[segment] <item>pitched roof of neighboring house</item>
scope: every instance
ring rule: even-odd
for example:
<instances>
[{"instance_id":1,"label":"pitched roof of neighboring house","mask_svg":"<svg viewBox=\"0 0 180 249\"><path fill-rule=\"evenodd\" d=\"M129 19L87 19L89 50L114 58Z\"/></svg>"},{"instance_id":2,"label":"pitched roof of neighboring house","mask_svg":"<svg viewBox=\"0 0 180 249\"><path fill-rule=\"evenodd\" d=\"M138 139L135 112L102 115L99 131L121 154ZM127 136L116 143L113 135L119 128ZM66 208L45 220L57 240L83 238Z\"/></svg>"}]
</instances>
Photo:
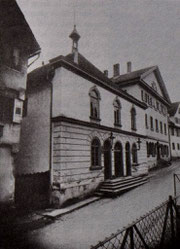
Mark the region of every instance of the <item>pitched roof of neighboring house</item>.
<instances>
[{"instance_id":1,"label":"pitched roof of neighboring house","mask_svg":"<svg viewBox=\"0 0 180 249\"><path fill-rule=\"evenodd\" d=\"M168 112L170 116L174 116L177 110L180 103L180 102L176 102L172 103L170 108L169 108Z\"/></svg>"},{"instance_id":2,"label":"pitched roof of neighboring house","mask_svg":"<svg viewBox=\"0 0 180 249\"><path fill-rule=\"evenodd\" d=\"M167 101L167 102L171 103L170 97L169 96L164 82L159 69L158 66L152 66L146 68L131 72L126 74L120 75L118 77L112 78L112 81L118 85L119 87L126 86L130 85L131 83L136 81L136 83L140 82L146 85L148 84L143 81L143 80L146 76L153 72L155 73L159 83L160 88L164 96L164 97Z\"/></svg>"},{"instance_id":3,"label":"pitched roof of neighboring house","mask_svg":"<svg viewBox=\"0 0 180 249\"><path fill-rule=\"evenodd\" d=\"M33 87L34 83L35 85L34 79L38 77L38 81L39 81L39 77L47 77L48 72L51 71L51 67L57 68L55 67L63 66L72 71L78 73L78 74L91 80L98 84L98 83L103 87L126 99L131 102L136 104L143 108L146 108L146 104L143 103L119 88L116 84L111 81L108 77L90 62L82 55L78 52L78 63L74 63L74 54L72 53L65 56L61 56L63 55L54 58L50 60L50 63L45 66L38 68L31 72L28 76L28 81L31 82L29 87Z\"/></svg>"},{"instance_id":4,"label":"pitched roof of neighboring house","mask_svg":"<svg viewBox=\"0 0 180 249\"><path fill-rule=\"evenodd\" d=\"M146 72L150 71L149 70L154 68L154 66L150 66L152 67L149 67L138 70L128 73L121 75L117 76L119 77L113 78L112 77L112 81L116 83L121 84L123 82L127 82L131 80L140 79L143 73L144 74Z\"/></svg>"},{"instance_id":5,"label":"pitched roof of neighboring house","mask_svg":"<svg viewBox=\"0 0 180 249\"><path fill-rule=\"evenodd\" d=\"M18 45L21 43L26 48L28 48L28 53L29 57L30 57L40 52L40 47L33 34L23 14L15 0L0 0L0 33L1 37L5 36L7 38L10 33L10 38L14 40L10 41L14 43L17 41Z\"/></svg>"}]
</instances>

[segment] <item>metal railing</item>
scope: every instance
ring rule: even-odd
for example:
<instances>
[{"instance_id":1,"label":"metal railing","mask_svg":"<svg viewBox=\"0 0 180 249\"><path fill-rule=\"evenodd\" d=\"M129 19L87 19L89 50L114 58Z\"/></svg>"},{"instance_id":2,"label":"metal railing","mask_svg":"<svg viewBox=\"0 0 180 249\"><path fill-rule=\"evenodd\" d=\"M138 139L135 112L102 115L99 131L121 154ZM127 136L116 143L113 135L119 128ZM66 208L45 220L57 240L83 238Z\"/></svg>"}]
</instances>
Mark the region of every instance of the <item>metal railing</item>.
<instances>
[{"instance_id":1,"label":"metal railing","mask_svg":"<svg viewBox=\"0 0 180 249\"><path fill-rule=\"evenodd\" d=\"M174 173L173 177L174 183L174 197L177 198L177 182L179 182L179 187L180 185L180 174L178 174Z\"/></svg>"},{"instance_id":2,"label":"metal railing","mask_svg":"<svg viewBox=\"0 0 180 249\"><path fill-rule=\"evenodd\" d=\"M164 248L164 245L175 240L176 235L177 231L176 221L178 214L176 205L175 200L176 199L171 197L173 196L169 196L169 200L163 203L127 227L122 230L117 232L104 240L105 241L101 241L96 245L91 247L91 249L137 249Z\"/></svg>"}]
</instances>

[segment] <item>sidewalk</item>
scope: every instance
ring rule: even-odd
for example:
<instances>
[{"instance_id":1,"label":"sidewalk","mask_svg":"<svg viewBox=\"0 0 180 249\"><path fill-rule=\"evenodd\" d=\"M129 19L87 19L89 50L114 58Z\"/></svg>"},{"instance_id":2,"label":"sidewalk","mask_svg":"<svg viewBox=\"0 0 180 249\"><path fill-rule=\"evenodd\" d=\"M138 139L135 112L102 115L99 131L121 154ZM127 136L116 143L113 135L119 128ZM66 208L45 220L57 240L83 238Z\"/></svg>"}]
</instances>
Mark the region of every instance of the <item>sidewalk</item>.
<instances>
[{"instance_id":1,"label":"sidewalk","mask_svg":"<svg viewBox=\"0 0 180 249\"><path fill-rule=\"evenodd\" d=\"M23 231L32 230L40 228L44 226L45 225L52 223L55 219L60 217L61 216L69 213L81 208L94 202L99 200L101 198L99 197L91 197L89 198L81 201L65 208L57 209L47 209L38 211L34 211L28 212L24 210L19 210L14 207L10 208L6 210L2 213L0 215L1 219L0 228L0 232L7 230L16 230L16 232Z\"/></svg>"}]
</instances>

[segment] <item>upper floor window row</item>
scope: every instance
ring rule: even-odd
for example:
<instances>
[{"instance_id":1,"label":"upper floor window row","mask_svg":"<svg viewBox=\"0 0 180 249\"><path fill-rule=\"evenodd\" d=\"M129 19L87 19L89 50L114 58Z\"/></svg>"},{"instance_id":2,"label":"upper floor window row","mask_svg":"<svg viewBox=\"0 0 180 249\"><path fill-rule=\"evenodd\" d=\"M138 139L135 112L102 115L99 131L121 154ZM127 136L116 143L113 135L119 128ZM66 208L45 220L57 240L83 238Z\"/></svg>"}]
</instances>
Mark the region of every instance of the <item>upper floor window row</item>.
<instances>
[{"instance_id":1,"label":"upper floor window row","mask_svg":"<svg viewBox=\"0 0 180 249\"><path fill-rule=\"evenodd\" d=\"M100 118L100 103L101 97L99 92L96 86L92 88L91 88L89 92L90 100L90 120L96 123L100 123L101 119ZM118 98L119 97L116 97L113 102L114 112L114 126L120 127L122 126L121 119L121 104ZM134 106L133 106L130 111L131 123L131 129L135 131L136 131L136 110Z\"/></svg>"},{"instance_id":2,"label":"upper floor window row","mask_svg":"<svg viewBox=\"0 0 180 249\"><path fill-rule=\"evenodd\" d=\"M155 119L155 123L153 118L151 115L149 119L151 120L150 121L149 123L148 120L148 116L149 115L145 114L145 125L146 129L149 129L149 124L150 122L150 128L153 132L155 130L157 132L161 131L159 132L166 135L167 135L167 126L165 122L163 126L163 122L161 121L157 121L159 120ZM155 128L154 126L155 124Z\"/></svg>"},{"instance_id":3,"label":"upper floor window row","mask_svg":"<svg viewBox=\"0 0 180 249\"><path fill-rule=\"evenodd\" d=\"M171 127L171 135L173 136L177 135L175 136L180 137L180 128ZM176 130L176 135L175 133Z\"/></svg>"},{"instance_id":4,"label":"upper floor window row","mask_svg":"<svg viewBox=\"0 0 180 249\"><path fill-rule=\"evenodd\" d=\"M150 95L150 94L143 90L141 90L141 100L153 108L157 111L163 114L164 116L167 115L167 108L157 100Z\"/></svg>"}]
</instances>

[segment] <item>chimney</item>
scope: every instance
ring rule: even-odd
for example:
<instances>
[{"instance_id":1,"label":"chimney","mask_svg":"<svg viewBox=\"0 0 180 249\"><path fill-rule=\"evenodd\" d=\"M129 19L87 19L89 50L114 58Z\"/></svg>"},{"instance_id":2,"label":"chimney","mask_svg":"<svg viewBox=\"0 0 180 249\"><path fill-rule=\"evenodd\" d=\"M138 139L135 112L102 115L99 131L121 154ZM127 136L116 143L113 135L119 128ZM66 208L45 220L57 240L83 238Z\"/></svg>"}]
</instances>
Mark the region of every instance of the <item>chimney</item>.
<instances>
[{"instance_id":1,"label":"chimney","mask_svg":"<svg viewBox=\"0 0 180 249\"><path fill-rule=\"evenodd\" d=\"M108 70L104 70L104 74L107 78L108 76Z\"/></svg>"},{"instance_id":2,"label":"chimney","mask_svg":"<svg viewBox=\"0 0 180 249\"><path fill-rule=\"evenodd\" d=\"M130 73L132 70L132 64L129 60L129 62L127 62L127 73Z\"/></svg>"},{"instance_id":3,"label":"chimney","mask_svg":"<svg viewBox=\"0 0 180 249\"><path fill-rule=\"evenodd\" d=\"M121 75L120 74L120 66L118 62L117 65L116 63L113 67L114 71L114 77Z\"/></svg>"}]
</instances>

